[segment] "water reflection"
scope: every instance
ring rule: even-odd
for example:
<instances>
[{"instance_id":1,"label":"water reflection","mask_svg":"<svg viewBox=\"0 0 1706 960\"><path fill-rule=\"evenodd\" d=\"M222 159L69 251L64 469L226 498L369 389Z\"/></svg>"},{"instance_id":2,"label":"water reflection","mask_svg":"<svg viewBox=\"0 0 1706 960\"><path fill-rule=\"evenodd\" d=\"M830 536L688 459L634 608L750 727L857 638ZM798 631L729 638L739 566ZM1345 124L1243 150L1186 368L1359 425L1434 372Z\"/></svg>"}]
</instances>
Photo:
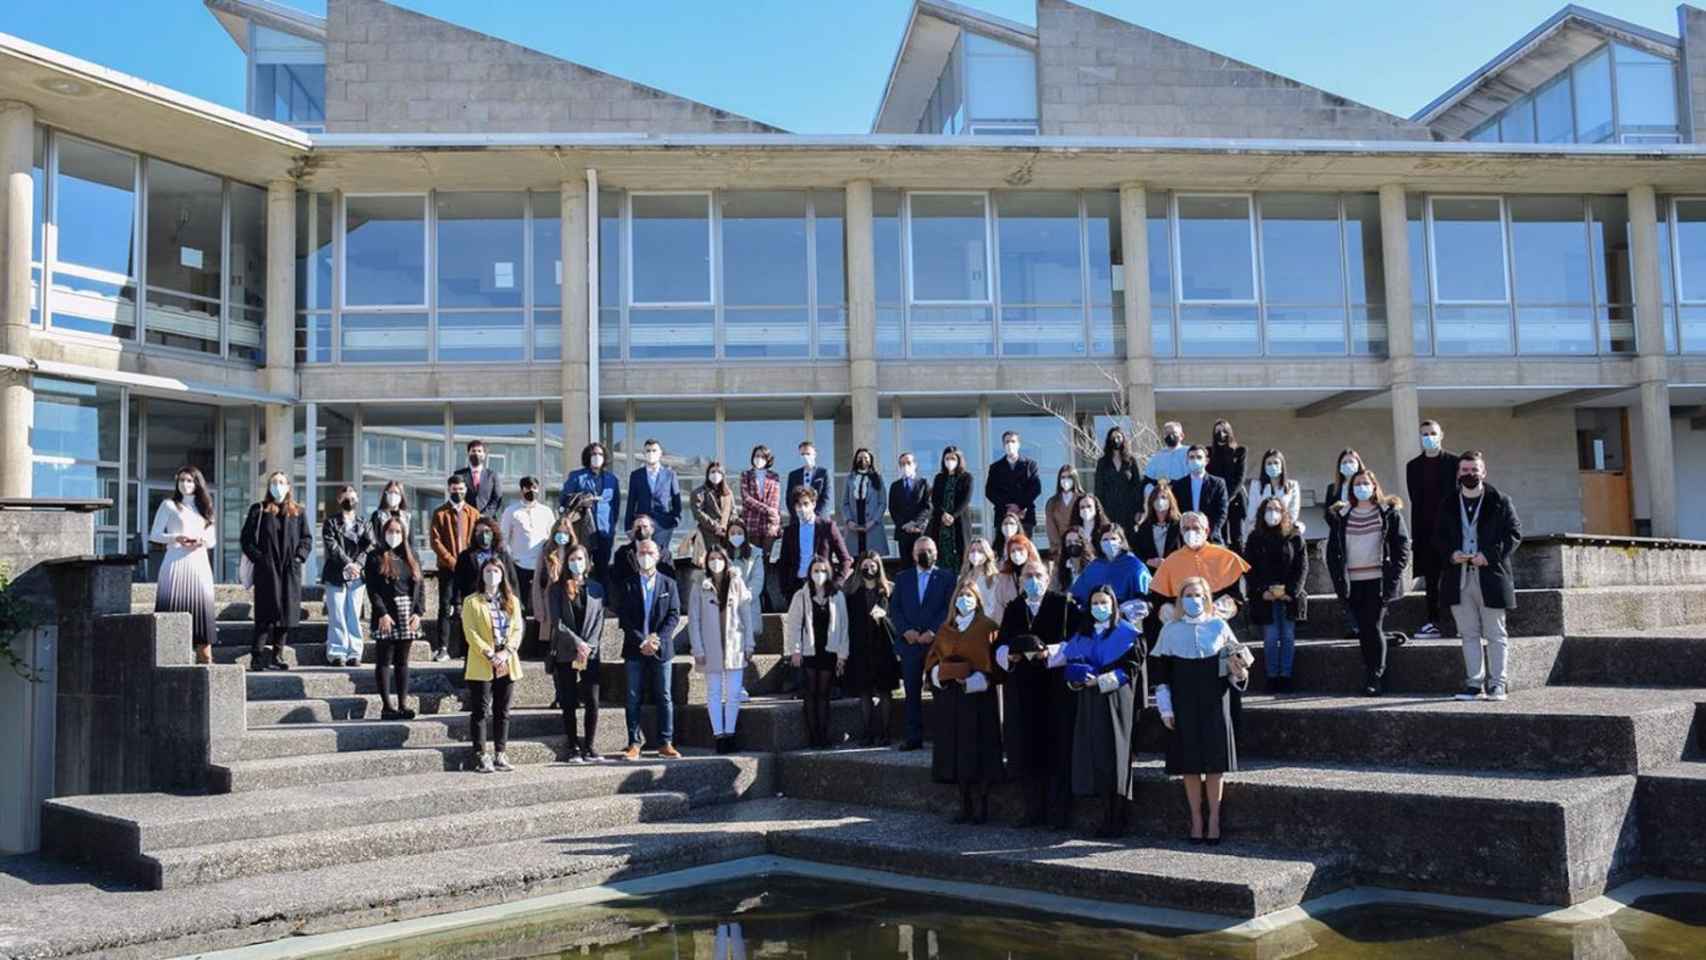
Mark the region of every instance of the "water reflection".
<instances>
[{"instance_id":1,"label":"water reflection","mask_svg":"<svg viewBox=\"0 0 1706 960\"><path fill-rule=\"evenodd\" d=\"M1191 934L1098 923L1009 908L791 877L775 877L707 886L628 901L617 907L584 908L538 914L497 925L426 936L381 947L337 952L342 960L467 960L496 957L530 960L573 957L600 960L754 960L774 958L818 958L840 960L1010 960L1069 957L1078 960L1201 958L1345 960L1465 960L1482 957L1589 960L1706 957L1706 894L1676 894L1646 899L1608 919L1571 925L1534 920L1504 920L1420 906L1374 905L1355 907L1291 925L1254 939L1217 934Z\"/></svg>"}]
</instances>

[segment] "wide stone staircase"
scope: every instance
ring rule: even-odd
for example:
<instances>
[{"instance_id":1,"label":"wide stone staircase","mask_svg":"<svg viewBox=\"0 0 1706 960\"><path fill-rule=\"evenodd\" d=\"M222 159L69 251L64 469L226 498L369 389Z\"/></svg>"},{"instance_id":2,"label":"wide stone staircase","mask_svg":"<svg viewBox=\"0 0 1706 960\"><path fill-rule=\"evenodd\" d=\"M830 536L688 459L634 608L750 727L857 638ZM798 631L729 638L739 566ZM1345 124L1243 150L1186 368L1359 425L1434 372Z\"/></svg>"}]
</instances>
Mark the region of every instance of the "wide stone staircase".
<instances>
[{"instance_id":1,"label":"wide stone staircase","mask_svg":"<svg viewBox=\"0 0 1706 960\"><path fill-rule=\"evenodd\" d=\"M372 669L325 666L323 608L311 588L289 646L290 671L245 674L245 723L235 755L210 769L209 793L100 795L54 799L44 806L44 853L98 866L127 885L167 892L193 886L236 944L301 929L349 926L762 853L1239 918L1258 917L1352 885L1388 886L1550 905L1577 904L1639 875L1706 878L1706 549L1597 552L1595 564L1531 564L1513 621L1509 701L1455 702L1463 667L1456 640L1414 641L1391 652L1389 695L1363 699L1357 643L1333 638L1343 621L1336 601L1316 598L1295 659L1296 694L1266 693L1260 661L1243 708L1239 772L1227 777L1223 846L1188 846L1182 787L1161 770L1159 721L1144 718L1128 835L1116 843L1087 839L1098 804L1079 802L1072 833L1004 827L1020 815L1017 787L998 787L990 826L950 826L953 788L930 782L929 750L806 750L801 704L785 693L778 616L767 615L740 717L741 753L714 756L700 677L680 654L671 667L679 761L559 765L562 729L549 675L531 662L515 694L509 748L514 774L472 774L460 665L431 663L425 641L412 651L411 721L380 721ZM611 754L627 744L619 638L613 625L604 640L598 751ZM221 585L216 671L243 670L251 633L247 596ZM859 722L856 703L835 703L836 734L850 737ZM1393 626L1412 630L1419 624L1421 597L1401 602ZM282 921L263 904L278 889L297 891ZM356 910L338 906L366 883L383 887ZM136 587L135 610L152 610L152 587Z\"/></svg>"}]
</instances>

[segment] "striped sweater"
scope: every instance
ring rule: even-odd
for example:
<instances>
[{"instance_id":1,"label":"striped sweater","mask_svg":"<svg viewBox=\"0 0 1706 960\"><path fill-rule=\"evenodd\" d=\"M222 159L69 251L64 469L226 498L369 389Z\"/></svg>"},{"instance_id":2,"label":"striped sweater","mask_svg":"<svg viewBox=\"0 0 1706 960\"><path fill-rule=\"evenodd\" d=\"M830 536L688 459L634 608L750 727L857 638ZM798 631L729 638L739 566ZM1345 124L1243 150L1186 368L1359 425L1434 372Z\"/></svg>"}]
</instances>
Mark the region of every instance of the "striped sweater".
<instances>
[{"instance_id":1,"label":"striped sweater","mask_svg":"<svg viewBox=\"0 0 1706 960\"><path fill-rule=\"evenodd\" d=\"M1352 581L1379 580L1383 574L1383 525L1379 508L1364 505L1351 509L1345 516L1345 553L1348 579Z\"/></svg>"}]
</instances>

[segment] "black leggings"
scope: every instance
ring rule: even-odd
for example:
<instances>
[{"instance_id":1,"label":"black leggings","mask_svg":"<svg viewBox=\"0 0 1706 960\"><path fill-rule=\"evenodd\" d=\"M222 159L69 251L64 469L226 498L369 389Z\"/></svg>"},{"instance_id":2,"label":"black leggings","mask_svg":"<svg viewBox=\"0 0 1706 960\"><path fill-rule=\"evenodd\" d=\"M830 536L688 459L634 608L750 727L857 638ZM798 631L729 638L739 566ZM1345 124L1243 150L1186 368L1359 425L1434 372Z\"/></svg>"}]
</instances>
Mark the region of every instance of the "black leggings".
<instances>
[{"instance_id":1,"label":"black leggings","mask_svg":"<svg viewBox=\"0 0 1706 960\"><path fill-rule=\"evenodd\" d=\"M599 664L595 661L589 662L587 671L577 671L568 663L559 661L555 663L553 677L558 705L561 711L567 750L570 754L593 751L596 738L600 697ZM584 737L577 736L576 707L584 711Z\"/></svg>"},{"instance_id":2,"label":"black leggings","mask_svg":"<svg viewBox=\"0 0 1706 960\"><path fill-rule=\"evenodd\" d=\"M1348 608L1357 625L1359 642L1365 666L1365 680L1368 685L1380 687L1386 672L1387 644L1383 629L1386 606L1380 580L1359 580L1350 582Z\"/></svg>"},{"instance_id":3,"label":"black leggings","mask_svg":"<svg viewBox=\"0 0 1706 960\"><path fill-rule=\"evenodd\" d=\"M886 744L890 738L889 726L892 710L892 690L873 692L860 695L862 730L863 740L869 744L881 743Z\"/></svg>"},{"instance_id":4,"label":"black leggings","mask_svg":"<svg viewBox=\"0 0 1706 960\"><path fill-rule=\"evenodd\" d=\"M490 726L490 736L496 751L502 752L506 749L509 724L509 707L513 691L513 680L507 676L488 681L466 680L471 718L471 730L474 753L484 753Z\"/></svg>"},{"instance_id":5,"label":"black leggings","mask_svg":"<svg viewBox=\"0 0 1706 960\"><path fill-rule=\"evenodd\" d=\"M830 715L831 693L834 676L834 669L822 669L806 666L805 671L805 708L808 746L815 747L829 746L830 741Z\"/></svg>"},{"instance_id":6,"label":"black leggings","mask_svg":"<svg viewBox=\"0 0 1706 960\"><path fill-rule=\"evenodd\" d=\"M400 639L377 640L374 666L376 686L382 708L391 710L389 679L395 677L396 709L407 709L407 698L409 687L409 658L412 640Z\"/></svg>"}]
</instances>

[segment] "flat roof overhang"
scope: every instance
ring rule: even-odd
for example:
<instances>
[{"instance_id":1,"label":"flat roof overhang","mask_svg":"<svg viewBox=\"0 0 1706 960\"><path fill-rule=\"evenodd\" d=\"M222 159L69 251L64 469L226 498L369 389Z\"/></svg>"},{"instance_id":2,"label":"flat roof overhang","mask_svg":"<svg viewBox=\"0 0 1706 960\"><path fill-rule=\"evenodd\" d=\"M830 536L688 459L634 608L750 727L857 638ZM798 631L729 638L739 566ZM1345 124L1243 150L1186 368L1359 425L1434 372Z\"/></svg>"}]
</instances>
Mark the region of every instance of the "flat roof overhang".
<instances>
[{"instance_id":1,"label":"flat roof overhang","mask_svg":"<svg viewBox=\"0 0 1706 960\"><path fill-rule=\"evenodd\" d=\"M94 64L10 35L0 34L0 101L15 100L33 105L38 122L76 135L255 184L293 176L302 165L311 145L307 134L292 127L255 117Z\"/></svg>"}]
</instances>

